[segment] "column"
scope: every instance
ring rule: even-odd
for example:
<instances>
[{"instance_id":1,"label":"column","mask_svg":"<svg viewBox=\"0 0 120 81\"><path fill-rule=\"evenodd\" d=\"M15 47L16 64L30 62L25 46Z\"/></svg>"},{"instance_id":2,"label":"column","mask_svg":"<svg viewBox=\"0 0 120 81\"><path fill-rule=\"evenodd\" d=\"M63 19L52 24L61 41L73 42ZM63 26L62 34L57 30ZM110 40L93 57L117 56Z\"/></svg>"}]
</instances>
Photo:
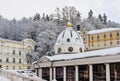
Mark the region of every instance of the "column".
<instances>
[{"instance_id":1,"label":"column","mask_svg":"<svg viewBox=\"0 0 120 81\"><path fill-rule=\"evenodd\" d=\"M75 81L78 81L78 66L75 66Z\"/></svg>"},{"instance_id":2,"label":"column","mask_svg":"<svg viewBox=\"0 0 120 81\"><path fill-rule=\"evenodd\" d=\"M110 81L110 68L109 64L106 64L106 81Z\"/></svg>"},{"instance_id":3,"label":"column","mask_svg":"<svg viewBox=\"0 0 120 81\"><path fill-rule=\"evenodd\" d=\"M39 77L43 78L42 77L42 68L41 68L37 71L39 71Z\"/></svg>"},{"instance_id":4,"label":"column","mask_svg":"<svg viewBox=\"0 0 120 81\"><path fill-rule=\"evenodd\" d=\"M50 81L52 81L52 68L50 68Z\"/></svg>"},{"instance_id":5,"label":"column","mask_svg":"<svg viewBox=\"0 0 120 81\"><path fill-rule=\"evenodd\" d=\"M93 81L93 66L91 65L89 65L89 81Z\"/></svg>"},{"instance_id":6,"label":"column","mask_svg":"<svg viewBox=\"0 0 120 81\"><path fill-rule=\"evenodd\" d=\"M53 71L53 75L54 73L53 78L54 79L56 79L56 68L54 66Z\"/></svg>"},{"instance_id":7,"label":"column","mask_svg":"<svg viewBox=\"0 0 120 81\"><path fill-rule=\"evenodd\" d=\"M63 74L64 77L64 81L66 81L66 67L63 67L64 71L64 76Z\"/></svg>"}]
</instances>

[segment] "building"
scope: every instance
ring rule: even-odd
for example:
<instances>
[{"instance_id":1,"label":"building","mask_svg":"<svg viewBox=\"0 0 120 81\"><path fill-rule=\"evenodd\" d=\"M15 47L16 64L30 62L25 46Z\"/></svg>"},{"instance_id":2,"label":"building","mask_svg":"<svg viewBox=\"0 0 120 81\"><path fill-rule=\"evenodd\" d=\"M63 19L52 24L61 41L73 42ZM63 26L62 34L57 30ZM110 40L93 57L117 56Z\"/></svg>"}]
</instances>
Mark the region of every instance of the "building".
<instances>
[{"instance_id":1,"label":"building","mask_svg":"<svg viewBox=\"0 0 120 81\"><path fill-rule=\"evenodd\" d=\"M79 34L82 36L85 46L85 49L86 51L91 50L95 50L107 48L113 47L120 46L120 28L108 28L100 29L96 30L88 31L84 28L84 29L80 31L80 25L77 26L77 31L82 33Z\"/></svg>"},{"instance_id":2,"label":"building","mask_svg":"<svg viewBox=\"0 0 120 81\"><path fill-rule=\"evenodd\" d=\"M69 22L67 25L66 29L58 36L56 43L54 47L56 54L57 55L51 56L43 56L40 60L33 63L33 67L35 68L37 75L46 80L49 81L55 80L60 81L120 81L120 47L116 47L104 49L101 49L92 51L84 52L83 42L80 36L77 32L72 29L72 24ZM78 50L79 48L79 52Z\"/></svg>"},{"instance_id":3,"label":"building","mask_svg":"<svg viewBox=\"0 0 120 81\"><path fill-rule=\"evenodd\" d=\"M31 67L31 64L28 63L26 59L26 54L28 54L34 51L35 42L34 41L30 39L26 39L22 41L16 41L5 39L0 38L0 66L6 69L26 69Z\"/></svg>"}]
</instances>

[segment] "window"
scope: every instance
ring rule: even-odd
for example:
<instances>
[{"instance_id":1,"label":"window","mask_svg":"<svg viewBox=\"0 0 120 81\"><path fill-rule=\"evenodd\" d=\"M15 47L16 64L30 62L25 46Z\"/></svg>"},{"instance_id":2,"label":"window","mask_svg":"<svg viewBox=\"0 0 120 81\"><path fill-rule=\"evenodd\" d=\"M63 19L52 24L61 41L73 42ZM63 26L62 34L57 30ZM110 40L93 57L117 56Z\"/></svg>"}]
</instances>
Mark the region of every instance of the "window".
<instances>
[{"instance_id":1,"label":"window","mask_svg":"<svg viewBox=\"0 0 120 81\"><path fill-rule=\"evenodd\" d=\"M104 38L106 38L106 34L104 34Z\"/></svg>"},{"instance_id":2,"label":"window","mask_svg":"<svg viewBox=\"0 0 120 81\"><path fill-rule=\"evenodd\" d=\"M99 39L99 35L97 35L97 39Z\"/></svg>"},{"instance_id":3,"label":"window","mask_svg":"<svg viewBox=\"0 0 120 81\"><path fill-rule=\"evenodd\" d=\"M94 44L91 44L91 47L94 47Z\"/></svg>"},{"instance_id":4,"label":"window","mask_svg":"<svg viewBox=\"0 0 120 81\"><path fill-rule=\"evenodd\" d=\"M15 63L15 58L13 58L13 63Z\"/></svg>"},{"instance_id":5,"label":"window","mask_svg":"<svg viewBox=\"0 0 120 81\"><path fill-rule=\"evenodd\" d=\"M82 48L80 48L79 51L82 52Z\"/></svg>"},{"instance_id":6,"label":"window","mask_svg":"<svg viewBox=\"0 0 120 81\"><path fill-rule=\"evenodd\" d=\"M67 42L70 42L70 39L68 37Z\"/></svg>"},{"instance_id":7,"label":"window","mask_svg":"<svg viewBox=\"0 0 120 81\"><path fill-rule=\"evenodd\" d=\"M85 38L82 39L85 41Z\"/></svg>"},{"instance_id":8,"label":"window","mask_svg":"<svg viewBox=\"0 0 120 81\"><path fill-rule=\"evenodd\" d=\"M104 46L106 46L106 40L104 43Z\"/></svg>"},{"instance_id":9,"label":"window","mask_svg":"<svg viewBox=\"0 0 120 81\"><path fill-rule=\"evenodd\" d=\"M110 45L111 46L112 46L113 42L111 40Z\"/></svg>"},{"instance_id":10,"label":"window","mask_svg":"<svg viewBox=\"0 0 120 81\"><path fill-rule=\"evenodd\" d=\"M110 38L112 38L112 33L110 33Z\"/></svg>"},{"instance_id":11,"label":"window","mask_svg":"<svg viewBox=\"0 0 120 81\"><path fill-rule=\"evenodd\" d=\"M117 36L119 37L119 32L117 32Z\"/></svg>"},{"instance_id":12,"label":"window","mask_svg":"<svg viewBox=\"0 0 120 81\"><path fill-rule=\"evenodd\" d=\"M91 36L91 40L95 39L93 38L95 37Z\"/></svg>"},{"instance_id":13,"label":"window","mask_svg":"<svg viewBox=\"0 0 120 81\"><path fill-rule=\"evenodd\" d=\"M58 53L61 53L61 48L58 48Z\"/></svg>"},{"instance_id":14,"label":"window","mask_svg":"<svg viewBox=\"0 0 120 81\"><path fill-rule=\"evenodd\" d=\"M73 35L72 36L72 31L70 31L71 35L71 39Z\"/></svg>"},{"instance_id":15,"label":"window","mask_svg":"<svg viewBox=\"0 0 120 81\"><path fill-rule=\"evenodd\" d=\"M68 50L70 52L74 51L73 50L73 47L69 47Z\"/></svg>"},{"instance_id":16,"label":"window","mask_svg":"<svg viewBox=\"0 0 120 81\"><path fill-rule=\"evenodd\" d=\"M19 55L21 55L21 51L19 51Z\"/></svg>"},{"instance_id":17,"label":"window","mask_svg":"<svg viewBox=\"0 0 120 81\"><path fill-rule=\"evenodd\" d=\"M21 58L19 58L19 63L21 63Z\"/></svg>"},{"instance_id":18,"label":"window","mask_svg":"<svg viewBox=\"0 0 120 81\"><path fill-rule=\"evenodd\" d=\"M9 62L9 58L7 56L6 61L7 62Z\"/></svg>"},{"instance_id":19,"label":"window","mask_svg":"<svg viewBox=\"0 0 120 81\"><path fill-rule=\"evenodd\" d=\"M80 31L80 25L77 25L77 31Z\"/></svg>"},{"instance_id":20,"label":"window","mask_svg":"<svg viewBox=\"0 0 120 81\"><path fill-rule=\"evenodd\" d=\"M120 41L118 40L117 39L117 44L120 44Z\"/></svg>"},{"instance_id":21,"label":"window","mask_svg":"<svg viewBox=\"0 0 120 81\"><path fill-rule=\"evenodd\" d=\"M15 54L15 50L13 50L13 54Z\"/></svg>"}]
</instances>

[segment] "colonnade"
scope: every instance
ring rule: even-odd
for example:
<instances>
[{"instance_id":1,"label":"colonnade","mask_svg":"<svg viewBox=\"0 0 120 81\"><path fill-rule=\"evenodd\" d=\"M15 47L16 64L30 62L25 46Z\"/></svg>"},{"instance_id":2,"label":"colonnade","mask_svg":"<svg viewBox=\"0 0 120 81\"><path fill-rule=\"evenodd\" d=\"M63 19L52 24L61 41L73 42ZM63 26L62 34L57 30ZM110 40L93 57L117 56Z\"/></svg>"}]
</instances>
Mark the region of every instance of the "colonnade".
<instances>
[{"instance_id":1,"label":"colonnade","mask_svg":"<svg viewBox=\"0 0 120 81\"><path fill-rule=\"evenodd\" d=\"M58 67L50 67L49 70L49 75L50 73L49 77L49 81L56 80L56 68ZM109 63L105 63L107 64L103 64L105 65L106 75L106 81L110 81L110 64ZM88 65L89 69L88 67L89 71L89 81L94 81L93 78L93 65L95 64L90 64ZM79 81L79 66L82 66L80 65L76 65L74 66L75 68L75 81ZM63 67L63 81L67 81L67 78L66 80L67 76L66 69L67 66L60 66ZM42 68L40 68L39 71L39 76L42 77Z\"/></svg>"}]
</instances>

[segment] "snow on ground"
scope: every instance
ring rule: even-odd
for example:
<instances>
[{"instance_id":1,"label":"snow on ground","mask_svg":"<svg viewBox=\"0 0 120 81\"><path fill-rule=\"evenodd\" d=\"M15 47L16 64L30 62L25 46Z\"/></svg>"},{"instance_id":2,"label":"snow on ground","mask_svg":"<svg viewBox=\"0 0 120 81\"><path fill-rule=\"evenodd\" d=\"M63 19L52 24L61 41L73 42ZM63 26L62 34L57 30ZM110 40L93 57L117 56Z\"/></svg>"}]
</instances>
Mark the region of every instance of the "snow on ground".
<instances>
[{"instance_id":1,"label":"snow on ground","mask_svg":"<svg viewBox=\"0 0 120 81\"><path fill-rule=\"evenodd\" d=\"M11 81L5 77L1 76L0 77L0 81Z\"/></svg>"}]
</instances>

